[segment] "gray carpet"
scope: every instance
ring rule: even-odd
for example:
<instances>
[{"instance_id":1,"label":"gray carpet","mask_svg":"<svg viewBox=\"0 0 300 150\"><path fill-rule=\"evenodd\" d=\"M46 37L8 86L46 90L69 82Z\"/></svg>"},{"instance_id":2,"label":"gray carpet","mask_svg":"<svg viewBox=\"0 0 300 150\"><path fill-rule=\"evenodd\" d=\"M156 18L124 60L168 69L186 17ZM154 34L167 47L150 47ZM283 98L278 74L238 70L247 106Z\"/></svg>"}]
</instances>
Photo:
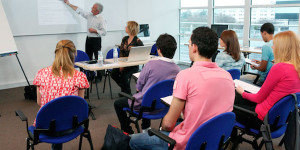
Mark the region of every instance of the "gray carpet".
<instances>
[{"instance_id":1,"label":"gray carpet","mask_svg":"<svg viewBox=\"0 0 300 150\"><path fill-rule=\"evenodd\" d=\"M25 128L26 128L25 122L23 122L17 117L15 115L14 110L21 110L27 115L29 122L30 126L34 120L36 115L39 108L35 101L29 100L24 100L24 87L19 88L8 89L4 90L0 90L0 115L1 113L0 122L0 150L19 150L26 149L26 143L25 139L27 135ZM110 99L109 89L107 85L105 93L100 92L103 88L103 81L98 84L100 95L100 100L97 99L96 90L95 86L93 84L93 89L90 98L91 103L97 107L93 111L97 120L92 120L90 117L90 129L92 137L94 148L97 150L99 150L103 144L104 135L108 124L119 126L119 125L114 109L113 104L114 100L118 98L118 93L120 90L112 80L113 100ZM78 149L79 139L78 137L77 139L64 144L63 147L64 150L71 150ZM52 147L50 144L42 143L34 147L38 150L48 150ZM87 140L83 138L83 150L87 150L90 149ZM240 149L252 149L248 144L243 143L240 147ZM159 120L155 121L152 121L152 128L157 128L159 124ZM132 91L134 91L133 87L135 87L135 83L132 79L131 83ZM247 79L252 80L246 76L241 79ZM275 146L276 149L285 149ZM280 139L275 141L276 145Z\"/></svg>"}]
</instances>

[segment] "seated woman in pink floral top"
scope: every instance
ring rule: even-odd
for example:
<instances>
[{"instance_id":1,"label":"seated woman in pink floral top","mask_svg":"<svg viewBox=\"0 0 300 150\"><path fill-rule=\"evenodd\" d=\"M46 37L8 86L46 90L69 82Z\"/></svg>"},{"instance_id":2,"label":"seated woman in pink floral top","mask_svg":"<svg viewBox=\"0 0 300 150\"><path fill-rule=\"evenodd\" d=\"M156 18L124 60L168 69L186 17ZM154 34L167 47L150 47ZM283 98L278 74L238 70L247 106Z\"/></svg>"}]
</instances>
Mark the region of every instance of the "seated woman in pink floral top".
<instances>
[{"instance_id":1,"label":"seated woman in pink floral top","mask_svg":"<svg viewBox=\"0 0 300 150\"><path fill-rule=\"evenodd\" d=\"M55 59L52 66L47 67L39 70L33 82L33 84L37 86L37 103L41 108L47 103L52 100L61 96L74 95L84 98L85 88L89 88L89 84L85 74L81 72L74 69L74 63L75 57L77 53L75 46L73 42L69 40L63 40L58 42L56 46L55 53ZM54 144L51 148L57 149L61 149L63 145L59 144ZM59 148L55 147L58 146Z\"/></svg>"}]
</instances>

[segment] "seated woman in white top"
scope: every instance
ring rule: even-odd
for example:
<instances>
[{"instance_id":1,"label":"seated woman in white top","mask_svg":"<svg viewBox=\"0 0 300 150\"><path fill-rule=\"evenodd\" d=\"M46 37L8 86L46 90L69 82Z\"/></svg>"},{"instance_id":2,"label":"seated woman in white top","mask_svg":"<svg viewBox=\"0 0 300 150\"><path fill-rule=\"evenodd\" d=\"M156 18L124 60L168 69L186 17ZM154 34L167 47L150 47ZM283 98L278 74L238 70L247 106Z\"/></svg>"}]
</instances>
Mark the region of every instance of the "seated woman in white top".
<instances>
[{"instance_id":1,"label":"seated woman in white top","mask_svg":"<svg viewBox=\"0 0 300 150\"><path fill-rule=\"evenodd\" d=\"M220 37L220 45L225 48L225 50L220 52L216 57L216 59L215 61L219 67L223 68L224 70L237 69L241 69L245 62L245 58L243 54L240 52L240 48L238 39L236 34L235 31L231 30L227 30L223 31Z\"/></svg>"}]
</instances>

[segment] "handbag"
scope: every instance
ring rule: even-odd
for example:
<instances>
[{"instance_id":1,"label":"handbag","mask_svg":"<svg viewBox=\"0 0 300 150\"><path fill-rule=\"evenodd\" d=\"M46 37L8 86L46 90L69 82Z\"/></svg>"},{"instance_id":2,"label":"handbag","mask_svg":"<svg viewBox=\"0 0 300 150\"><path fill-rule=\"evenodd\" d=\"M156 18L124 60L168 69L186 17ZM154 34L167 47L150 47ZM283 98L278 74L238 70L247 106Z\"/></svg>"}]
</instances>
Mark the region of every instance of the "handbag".
<instances>
[{"instance_id":1,"label":"handbag","mask_svg":"<svg viewBox=\"0 0 300 150\"><path fill-rule=\"evenodd\" d=\"M120 129L111 125L108 125L106 132L106 135L105 135L103 147L102 146L101 150L126 150L130 149L129 146L129 142L131 138L130 137L127 133L124 132Z\"/></svg>"}]
</instances>

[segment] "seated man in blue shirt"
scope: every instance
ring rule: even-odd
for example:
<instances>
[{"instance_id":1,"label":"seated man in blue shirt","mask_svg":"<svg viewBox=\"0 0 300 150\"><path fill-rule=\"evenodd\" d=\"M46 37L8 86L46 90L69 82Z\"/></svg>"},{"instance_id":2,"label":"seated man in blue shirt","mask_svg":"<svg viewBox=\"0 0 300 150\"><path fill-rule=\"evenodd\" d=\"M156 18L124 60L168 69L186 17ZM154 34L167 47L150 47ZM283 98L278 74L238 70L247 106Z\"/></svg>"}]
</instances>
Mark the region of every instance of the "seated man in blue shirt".
<instances>
[{"instance_id":1,"label":"seated man in blue shirt","mask_svg":"<svg viewBox=\"0 0 300 150\"><path fill-rule=\"evenodd\" d=\"M175 38L168 34L163 34L159 36L156 42L157 50L159 56L160 56L158 60L153 60L148 62L144 67L141 72L137 82L136 87L138 92L132 96L136 99L134 103L134 110L139 110L141 105L143 96L150 87L156 83L163 80L171 79L175 79L176 75L179 73L180 69L173 61L172 59L174 55L177 48L177 44ZM122 98L115 101L114 105L117 116L121 126L122 130L130 134L134 133L130 125L130 121L125 112L122 108L131 106L131 101L126 98ZM142 119L142 129L144 130L150 127L150 120L146 119Z\"/></svg>"},{"instance_id":2,"label":"seated man in blue shirt","mask_svg":"<svg viewBox=\"0 0 300 150\"><path fill-rule=\"evenodd\" d=\"M273 24L269 23L266 23L262 25L260 30L263 41L266 43L262 48L262 52L261 61L255 60L256 63L259 64L258 66L252 65L251 66L252 69L255 69L260 71L260 76L257 84L261 86L264 82L267 74L273 65L272 61L274 60L274 56L272 46L273 46L273 42L274 28Z\"/></svg>"}]
</instances>

